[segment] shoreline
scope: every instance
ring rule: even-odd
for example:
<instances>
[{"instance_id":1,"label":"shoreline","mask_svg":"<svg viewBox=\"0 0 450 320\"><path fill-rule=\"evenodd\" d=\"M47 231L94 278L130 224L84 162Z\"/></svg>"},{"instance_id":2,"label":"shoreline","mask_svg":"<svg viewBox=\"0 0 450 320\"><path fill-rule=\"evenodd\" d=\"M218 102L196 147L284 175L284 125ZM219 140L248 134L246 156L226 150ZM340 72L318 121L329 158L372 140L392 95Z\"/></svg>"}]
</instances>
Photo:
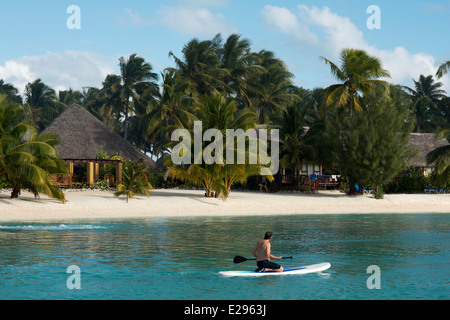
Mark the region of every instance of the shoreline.
<instances>
[{"instance_id":1,"label":"shoreline","mask_svg":"<svg viewBox=\"0 0 450 320\"><path fill-rule=\"evenodd\" d=\"M204 198L204 190L164 189L152 190L150 198L138 195L126 202L124 195L118 198L114 196L112 191L65 191L67 203L63 204L56 200L50 199L45 196L35 199L31 193L23 191L19 199L10 199L10 193L4 190L0 192L0 222L24 222L84 220L165 217L222 216L290 215L307 214L369 214L396 213L400 214L411 213L450 213L450 194L387 194L383 200L375 200L372 195L350 196L338 191L324 191L314 194L293 192L275 193L264 193L248 191L232 191L229 197L226 201L214 198Z\"/></svg>"}]
</instances>

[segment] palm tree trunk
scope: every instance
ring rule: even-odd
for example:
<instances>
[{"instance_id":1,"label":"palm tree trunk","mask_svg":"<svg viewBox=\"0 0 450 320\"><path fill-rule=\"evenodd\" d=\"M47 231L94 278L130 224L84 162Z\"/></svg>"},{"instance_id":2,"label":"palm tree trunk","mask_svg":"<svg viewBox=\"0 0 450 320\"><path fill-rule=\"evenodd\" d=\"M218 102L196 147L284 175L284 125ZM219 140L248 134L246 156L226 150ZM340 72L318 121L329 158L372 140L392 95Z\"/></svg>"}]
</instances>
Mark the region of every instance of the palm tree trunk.
<instances>
[{"instance_id":1,"label":"palm tree trunk","mask_svg":"<svg viewBox=\"0 0 450 320\"><path fill-rule=\"evenodd\" d=\"M355 182L350 179L349 180L349 193L347 194L351 195L355 195L359 192L356 190L355 183Z\"/></svg>"},{"instance_id":2,"label":"palm tree trunk","mask_svg":"<svg viewBox=\"0 0 450 320\"><path fill-rule=\"evenodd\" d=\"M353 115L354 103L354 96L352 96L350 100L349 107L349 115L351 116Z\"/></svg>"},{"instance_id":3,"label":"palm tree trunk","mask_svg":"<svg viewBox=\"0 0 450 320\"><path fill-rule=\"evenodd\" d=\"M14 199L18 198L20 194L21 189L20 186L15 186L12 191L11 194L11 198Z\"/></svg>"},{"instance_id":4,"label":"palm tree trunk","mask_svg":"<svg viewBox=\"0 0 450 320\"><path fill-rule=\"evenodd\" d=\"M129 103L129 97L127 97L125 111L124 129L124 139L127 140L127 136L128 122Z\"/></svg>"}]
</instances>

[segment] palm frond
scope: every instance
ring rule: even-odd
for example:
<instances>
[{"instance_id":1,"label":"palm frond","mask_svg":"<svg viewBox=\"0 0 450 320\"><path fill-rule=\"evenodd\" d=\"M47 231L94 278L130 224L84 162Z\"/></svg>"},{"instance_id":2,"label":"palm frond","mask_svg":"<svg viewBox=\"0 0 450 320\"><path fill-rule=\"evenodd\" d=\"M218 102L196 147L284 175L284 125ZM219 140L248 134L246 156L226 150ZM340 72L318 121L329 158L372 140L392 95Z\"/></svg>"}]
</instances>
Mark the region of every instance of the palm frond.
<instances>
[{"instance_id":1,"label":"palm frond","mask_svg":"<svg viewBox=\"0 0 450 320\"><path fill-rule=\"evenodd\" d=\"M444 63L438 68L437 74L436 72L436 77L439 79L443 77L450 69L450 61L448 61Z\"/></svg>"},{"instance_id":2,"label":"palm frond","mask_svg":"<svg viewBox=\"0 0 450 320\"><path fill-rule=\"evenodd\" d=\"M322 56L320 56L319 59L323 61L330 66L330 70L333 76L339 80L344 81L346 78L345 74L341 70L338 66L326 58Z\"/></svg>"}]
</instances>

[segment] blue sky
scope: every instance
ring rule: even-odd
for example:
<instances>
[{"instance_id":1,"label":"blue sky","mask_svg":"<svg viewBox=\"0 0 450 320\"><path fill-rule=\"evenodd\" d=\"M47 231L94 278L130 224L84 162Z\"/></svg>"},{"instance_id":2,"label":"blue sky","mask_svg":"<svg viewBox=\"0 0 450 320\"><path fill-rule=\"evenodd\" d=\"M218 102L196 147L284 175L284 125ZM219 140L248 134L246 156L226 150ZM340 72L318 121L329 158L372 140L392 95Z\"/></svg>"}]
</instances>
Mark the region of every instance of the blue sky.
<instances>
[{"instance_id":1,"label":"blue sky","mask_svg":"<svg viewBox=\"0 0 450 320\"><path fill-rule=\"evenodd\" d=\"M48 0L44 1L26 0L0 2L0 26L2 33L0 56L0 78L15 85L22 93L26 83L39 78L57 90L87 86L100 86L107 73L118 73L118 57L136 53L145 58L157 73L174 64L168 56L169 51L180 57L183 46L193 38L210 39L220 32L224 38L231 33L237 33L250 40L254 52L264 49L272 51L287 64L288 68L295 75L294 84L307 88L324 87L334 83L328 68L317 58L322 55L337 63L339 51L347 47L363 49L381 59L383 66L391 72L391 82L412 86L412 78L417 79L420 74L434 74L441 63L450 59L450 0L409 1L361 0L271 0L139 0L117 1L95 0ZM80 9L81 30L69 30L65 22L71 15L66 12L69 5L77 5ZM371 15L366 12L369 5L378 5L381 15L381 29L368 29L366 22ZM450 95L450 74L440 80Z\"/></svg>"}]
</instances>

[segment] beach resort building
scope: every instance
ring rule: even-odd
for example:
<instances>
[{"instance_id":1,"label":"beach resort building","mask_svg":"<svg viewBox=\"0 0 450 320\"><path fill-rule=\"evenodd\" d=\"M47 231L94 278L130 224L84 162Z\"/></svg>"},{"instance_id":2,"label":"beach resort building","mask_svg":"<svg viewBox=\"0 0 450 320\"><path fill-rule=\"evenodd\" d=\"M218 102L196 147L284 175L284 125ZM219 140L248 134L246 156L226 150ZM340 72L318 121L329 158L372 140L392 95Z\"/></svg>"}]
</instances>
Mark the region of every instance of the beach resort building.
<instances>
[{"instance_id":1,"label":"beach resort building","mask_svg":"<svg viewBox=\"0 0 450 320\"><path fill-rule=\"evenodd\" d=\"M61 142L56 148L59 157L67 163L69 168L69 176L63 176L55 177L57 183L61 186L71 186L74 181L72 180L74 173L74 165L83 164L87 165L85 181L82 182L90 185L99 179L99 164L115 164L116 168L115 172L115 176L106 177L111 183L122 180L122 174L123 160L130 160L136 162L143 162L154 169L156 163L149 157L140 151L122 137L111 130L98 119L82 106L74 104L67 107L43 132L52 132L58 135ZM105 153L109 156L118 155L117 159L102 159L99 156L101 152Z\"/></svg>"},{"instance_id":2,"label":"beach resort building","mask_svg":"<svg viewBox=\"0 0 450 320\"><path fill-rule=\"evenodd\" d=\"M292 184L299 179L309 184L316 189L321 189L334 188L339 186L339 180L340 176L337 174L323 174L324 170L321 165L305 161L302 165L301 171L287 168L280 168L280 172L281 182L285 184ZM449 144L446 139L438 140L436 134L432 133L410 133L409 147L414 155L406 164L410 169L414 169L421 172L424 176L428 176L433 171L435 164L427 164L427 154L439 147L445 146Z\"/></svg>"},{"instance_id":3,"label":"beach resort building","mask_svg":"<svg viewBox=\"0 0 450 320\"><path fill-rule=\"evenodd\" d=\"M122 180L122 170L123 160L131 160L135 162L143 162L152 168L156 168L156 163L150 158L109 128L82 106L74 104L67 107L43 132L54 132L62 142L56 147L60 158L67 162L69 170L69 176L53 177L58 184L64 187L71 186L73 182L82 182L90 185L99 179L99 165L104 164L115 164L115 174L102 177L113 183ZM284 184L292 184L301 179L309 183L316 189L336 188L339 184L339 175L335 174L323 175L324 171L321 165L305 161L302 165L301 171L287 168L280 168L279 174L280 182ZM435 133L411 133L409 144L410 148L415 151L416 155L407 165L428 175L432 172L434 166L426 162L426 157L429 152L437 148L448 144L447 140L437 140ZM74 181L74 165L86 165L86 174L83 181ZM119 157L103 159L99 156L101 152L105 153L109 156L117 155Z\"/></svg>"},{"instance_id":4,"label":"beach resort building","mask_svg":"<svg viewBox=\"0 0 450 320\"><path fill-rule=\"evenodd\" d=\"M411 133L410 138L409 145L411 149L417 153L415 157L412 158L408 164L410 168L413 168L422 172L423 172L424 176L428 176L433 170L435 164L427 164L427 154L439 147L445 146L449 144L447 139L437 140L436 134L432 133Z\"/></svg>"}]
</instances>

